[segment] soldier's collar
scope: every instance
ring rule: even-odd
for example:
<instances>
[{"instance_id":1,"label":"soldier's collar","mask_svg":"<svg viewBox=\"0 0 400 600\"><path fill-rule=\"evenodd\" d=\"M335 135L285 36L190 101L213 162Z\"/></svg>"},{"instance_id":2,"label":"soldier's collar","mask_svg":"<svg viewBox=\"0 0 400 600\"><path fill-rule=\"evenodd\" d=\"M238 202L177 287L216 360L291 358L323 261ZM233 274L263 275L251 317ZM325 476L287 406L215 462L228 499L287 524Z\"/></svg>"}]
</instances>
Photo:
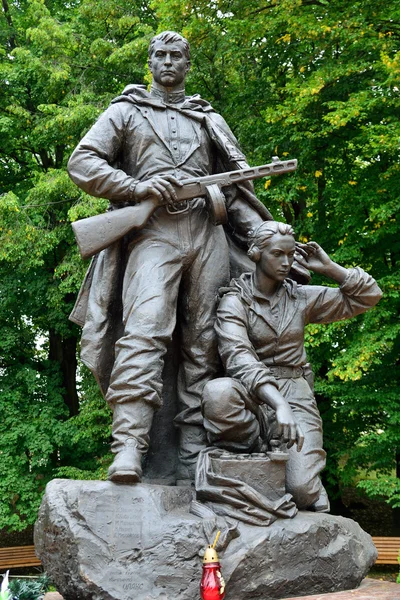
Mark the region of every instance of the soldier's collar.
<instances>
[{"instance_id":1,"label":"soldier's collar","mask_svg":"<svg viewBox=\"0 0 400 600\"><path fill-rule=\"evenodd\" d=\"M288 278L284 280L278 288L275 293L272 297L268 297L264 295L262 291L257 288L255 280L255 272L253 272L251 279L252 292L253 298L258 301L265 301L269 303L271 307L275 306L280 300L284 294L288 294L293 298L297 298L297 284L292 280Z\"/></svg>"},{"instance_id":2,"label":"soldier's collar","mask_svg":"<svg viewBox=\"0 0 400 600\"><path fill-rule=\"evenodd\" d=\"M282 282L272 296L267 296L257 287L254 274L253 272L251 283L252 285L253 295L253 299L258 302L267 302L272 308L277 305L282 297L282 295L286 292L286 288L285 281Z\"/></svg>"},{"instance_id":3,"label":"soldier's collar","mask_svg":"<svg viewBox=\"0 0 400 600\"><path fill-rule=\"evenodd\" d=\"M283 294L289 294L292 298L297 298L297 283L288 278L283 281L281 286L272 299L266 297L262 293L256 286L254 280L254 272L248 272L242 274L240 277L231 281L229 290L224 289L224 294L228 291L235 292L239 291L242 299L245 302L250 306L255 301L268 301L271 305L275 305L279 301Z\"/></svg>"},{"instance_id":4,"label":"soldier's collar","mask_svg":"<svg viewBox=\"0 0 400 600\"><path fill-rule=\"evenodd\" d=\"M123 91L121 95L110 102L113 104L119 102L130 102L134 104L152 106L156 108L165 108L166 106L162 99L152 95L147 90L145 85L128 85ZM204 100L198 95L194 95L189 97L183 97L183 104L176 108L181 111L185 111L190 115L191 112L209 113L215 111L208 102ZM169 105L172 107L175 105L171 104Z\"/></svg>"},{"instance_id":5,"label":"soldier's collar","mask_svg":"<svg viewBox=\"0 0 400 600\"><path fill-rule=\"evenodd\" d=\"M162 100L166 104L182 104L186 98L185 93L185 89L181 90L170 92L163 90L157 88L151 85L150 95L157 98Z\"/></svg>"}]
</instances>

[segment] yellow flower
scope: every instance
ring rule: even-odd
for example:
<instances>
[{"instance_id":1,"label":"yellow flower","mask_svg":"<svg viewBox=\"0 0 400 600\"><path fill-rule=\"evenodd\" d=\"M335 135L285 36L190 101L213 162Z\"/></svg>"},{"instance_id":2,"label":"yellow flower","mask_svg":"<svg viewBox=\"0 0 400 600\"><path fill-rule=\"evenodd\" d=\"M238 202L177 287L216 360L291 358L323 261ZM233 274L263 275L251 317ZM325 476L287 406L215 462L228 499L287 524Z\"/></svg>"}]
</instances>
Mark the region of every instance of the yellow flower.
<instances>
[{"instance_id":1,"label":"yellow flower","mask_svg":"<svg viewBox=\"0 0 400 600\"><path fill-rule=\"evenodd\" d=\"M322 176L322 171L318 170L316 171L315 172L315 177L318 178Z\"/></svg>"},{"instance_id":2,"label":"yellow flower","mask_svg":"<svg viewBox=\"0 0 400 600\"><path fill-rule=\"evenodd\" d=\"M269 187L270 187L271 183L272 180L270 179L266 181L264 186L267 191Z\"/></svg>"}]
</instances>

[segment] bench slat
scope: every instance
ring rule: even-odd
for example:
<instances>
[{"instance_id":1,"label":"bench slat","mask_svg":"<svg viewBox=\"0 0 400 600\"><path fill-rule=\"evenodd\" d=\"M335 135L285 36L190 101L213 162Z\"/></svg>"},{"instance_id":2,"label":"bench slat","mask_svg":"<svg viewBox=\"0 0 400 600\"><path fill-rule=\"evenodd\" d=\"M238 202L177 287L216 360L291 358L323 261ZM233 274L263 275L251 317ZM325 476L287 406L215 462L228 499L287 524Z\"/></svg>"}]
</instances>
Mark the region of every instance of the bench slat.
<instances>
[{"instance_id":1,"label":"bench slat","mask_svg":"<svg viewBox=\"0 0 400 600\"><path fill-rule=\"evenodd\" d=\"M379 564L398 565L398 558L400 551L400 537L391 537L373 536L372 539L378 551L378 557L375 564Z\"/></svg>"},{"instance_id":2,"label":"bench slat","mask_svg":"<svg viewBox=\"0 0 400 600\"><path fill-rule=\"evenodd\" d=\"M380 565L378 564L387 565L398 565L398 561L395 559L390 558L388 559L380 559L378 558L375 563L375 565Z\"/></svg>"},{"instance_id":3,"label":"bench slat","mask_svg":"<svg viewBox=\"0 0 400 600\"><path fill-rule=\"evenodd\" d=\"M6 569L22 567L37 566L41 565L40 559L36 556L34 546L30 544L30 546L13 547L5 548L0 548L0 569Z\"/></svg>"}]
</instances>

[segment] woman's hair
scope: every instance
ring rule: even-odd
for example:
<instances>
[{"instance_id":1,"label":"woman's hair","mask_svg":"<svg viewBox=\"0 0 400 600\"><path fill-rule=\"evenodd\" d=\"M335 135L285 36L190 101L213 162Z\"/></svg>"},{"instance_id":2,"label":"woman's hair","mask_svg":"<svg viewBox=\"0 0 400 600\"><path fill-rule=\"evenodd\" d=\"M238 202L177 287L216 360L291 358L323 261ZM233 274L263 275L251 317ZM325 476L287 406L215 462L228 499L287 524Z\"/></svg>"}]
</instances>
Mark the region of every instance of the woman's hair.
<instances>
[{"instance_id":1,"label":"woman's hair","mask_svg":"<svg viewBox=\"0 0 400 600\"><path fill-rule=\"evenodd\" d=\"M271 221L266 221L250 233L251 244L247 254L253 262L259 262L261 255L261 251L268 245L270 240L275 234L288 235L294 236L294 232L291 226L283 222Z\"/></svg>"},{"instance_id":2,"label":"woman's hair","mask_svg":"<svg viewBox=\"0 0 400 600\"><path fill-rule=\"evenodd\" d=\"M184 54L188 61L190 60L190 47L188 42L186 38L175 32L171 31L165 31L151 38L150 44L148 49L148 53L149 59L151 59L153 52L155 44L160 41L166 44L171 43L179 43L182 45Z\"/></svg>"}]
</instances>

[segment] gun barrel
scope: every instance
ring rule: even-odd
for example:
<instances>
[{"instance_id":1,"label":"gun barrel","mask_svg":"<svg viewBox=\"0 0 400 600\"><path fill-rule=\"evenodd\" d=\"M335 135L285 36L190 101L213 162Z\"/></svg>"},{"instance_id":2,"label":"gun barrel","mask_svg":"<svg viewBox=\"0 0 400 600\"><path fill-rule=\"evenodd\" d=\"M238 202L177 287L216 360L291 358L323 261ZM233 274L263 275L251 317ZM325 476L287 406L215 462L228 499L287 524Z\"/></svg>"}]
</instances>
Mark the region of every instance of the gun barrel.
<instances>
[{"instance_id":1,"label":"gun barrel","mask_svg":"<svg viewBox=\"0 0 400 600\"><path fill-rule=\"evenodd\" d=\"M225 172L198 178L192 178L183 180L183 187L176 188L176 192L178 201L182 201L206 194L206 187L215 184L223 187L244 181L254 180L255 179L295 171L297 168L297 160L294 159L285 161L275 160L271 163L255 167L250 167L240 170Z\"/></svg>"}]
</instances>

